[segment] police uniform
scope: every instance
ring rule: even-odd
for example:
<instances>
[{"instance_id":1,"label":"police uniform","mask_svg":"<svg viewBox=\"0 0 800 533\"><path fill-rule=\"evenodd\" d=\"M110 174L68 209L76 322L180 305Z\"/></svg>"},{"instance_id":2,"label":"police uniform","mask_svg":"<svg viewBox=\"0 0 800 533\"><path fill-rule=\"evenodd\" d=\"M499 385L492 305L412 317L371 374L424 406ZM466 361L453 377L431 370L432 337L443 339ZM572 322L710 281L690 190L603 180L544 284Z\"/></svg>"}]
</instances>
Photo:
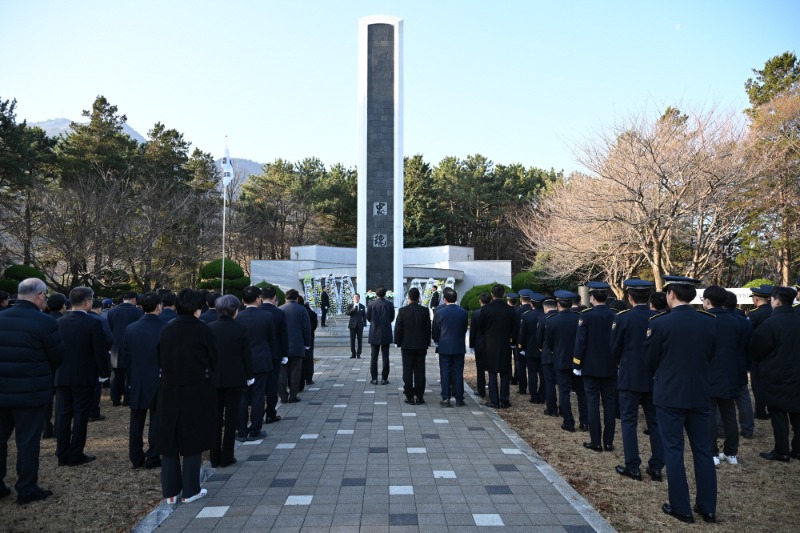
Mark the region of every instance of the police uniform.
<instances>
[{"instance_id":1,"label":"police uniform","mask_svg":"<svg viewBox=\"0 0 800 533\"><path fill-rule=\"evenodd\" d=\"M585 310L580 313L576 335L573 369L581 375L585 391L590 437L590 441L583 446L594 451L612 450L616 421L616 410L617 368L610 350L610 339L611 327L617 312L598 302L591 308ZM592 291L607 292L610 287L606 282L588 282L587 287ZM602 446L601 439L600 404L601 398L603 403Z\"/></svg>"},{"instance_id":2,"label":"police uniform","mask_svg":"<svg viewBox=\"0 0 800 533\"><path fill-rule=\"evenodd\" d=\"M575 422L571 407L571 390L575 390L578 400L579 420L581 429L588 429L588 419L583 384L580 377L573 373L573 359L579 316L569 308L560 310L557 314L546 321L545 347L553 352L555 374L558 387L558 401L563 420L562 429L569 431L575 431ZM569 291L560 290L555 292L555 297L561 306L570 305L576 295Z\"/></svg>"},{"instance_id":3,"label":"police uniform","mask_svg":"<svg viewBox=\"0 0 800 533\"><path fill-rule=\"evenodd\" d=\"M523 313L520 319L520 331L518 337L520 345L525 341L526 347L520 349L520 354L524 357L527 370L527 382L531 403L544 403L544 385L540 349L539 351L536 338L538 319L545 314L540 303L545 297L528 289L522 289L520 294L532 300L531 309Z\"/></svg>"},{"instance_id":4,"label":"police uniform","mask_svg":"<svg viewBox=\"0 0 800 533\"><path fill-rule=\"evenodd\" d=\"M544 414L553 417L558 416L558 409L556 397L556 382L553 353L551 349L546 347L546 324L549 319L557 315L558 311L554 309L540 316L536 325L536 341L540 355L543 381L544 383L543 390L545 406ZM547 300L554 301L552 299L543 299L543 305Z\"/></svg>"},{"instance_id":5,"label":"police uniform","mask_svg":"<svg viewBox=\"0 0 800 533\"><path fill-rule=\"evenodd\" d=\"M647 303L635 304L633 308L617 314L612 325L610 339L611 354L618 365L618 384L621 420L621 432L623 443L625 465L616 467L617 473L636 479L641 479L638 433L639 406L641 405L649 431L651 455L648 461L648 472L653 480L660 481L662 477L661 471L664 465L663 449L655 409L652 402L652 376L644 363L643 350L650 318L658 313L649 308ZM654 283L638 279L625 280L623 285L631 293L644 296L649 294Z\"/></svg>"},{"instance_id":6,"label":"police uniform","mask_svg":"<svg viewBox=\"0 0 800 533\"><path fill-rule=\"evenodd\" d=\"M767 303L762 304L748 314L747 317L751 324L753 333L767 319L772 315L772 308L769 299L774 289L773 285L765 284L751 289L751 296L757 296L768 299ZM762 392L760 389L760 372L758 363L749 356L751 385L755 402L755 418L764 420L769 419L767 414Z\"/></svg>"},{"instance_id":7,"label":"police uniform","mask_svg":"<svg viewBox=\"0 0 800 533\"><path fill-rule=\"evenodd\" d=\"M519 353L518 345L514 351L516 370L515 374L518 386L518 394L527 394L528 383L527 370L527 361L525 356ZM515 326L515 338L519 339L520 325L521 319L523 315L531 311L533 308L530 303L522 303L514 308L516 317ZM529 299L530 290L522 289L518 296L521 301L522 295ZM510 299L512 295L508 295Z\"/></svg>"},{"instance_id":8,"label":"police uniform","mask_svg":"<svg viewBox=\"0 0 800 533\"><path fill-rule=\"evenodd\" d=\"M514 334L518 333L518 324L519 316L516 312L518 308L518 303L519 295L516 293L510 292L505 294L506 302L515 312ZM510 385L518 385L518 351L515 343L512 347L512 363L513 367L512 371Z\"/></svg>"},{"instance_id":9,"label":"police uniform","mask_svg":"<svg viewBox=\"0 0 800 533\"><path fill-rule=\"evenodd\" d=\"M684 461L684 428L690 442L695 467L696 487L696 507L707 521L715 521L717 498L717 480L708 433L711 420L711 391L709 383L709 361L715 354L715 318L711 314L696 310L687 303L678 303L669 312L656 315L650 319L644 346L645 361L653 375L653 398L663 445L668 481L669 503L662 506L664 512L686 522L693 521ZM676 276L664 276L668 298L671 284L677 283L694 286L698 280Z\"/></svg>"}]
</instances>

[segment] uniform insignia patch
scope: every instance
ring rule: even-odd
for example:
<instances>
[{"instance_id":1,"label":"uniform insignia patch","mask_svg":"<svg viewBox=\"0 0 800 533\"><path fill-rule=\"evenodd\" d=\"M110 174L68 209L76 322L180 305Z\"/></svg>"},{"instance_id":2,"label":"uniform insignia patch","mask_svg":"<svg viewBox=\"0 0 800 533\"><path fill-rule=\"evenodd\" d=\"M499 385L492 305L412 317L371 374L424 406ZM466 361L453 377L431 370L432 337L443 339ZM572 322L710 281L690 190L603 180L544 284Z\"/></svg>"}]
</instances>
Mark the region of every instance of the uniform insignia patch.
<instances>
[{"instance_id":1,"label":"uniform insignia patch","mask_svg":"<svg viewBox=\"0 0 800 533\"><path fill-rule=\"evenodd\" d=\"M613 322L611 327L612 331L616 329L617 323L615 322Z\"/></svg>"},{"instance_id":2,"label":"uniform insignia patch","mask_svg":"<svg viewBox=\"0 0 800 533\"><path fill-rule=\"evenodd\" d=\"M646 332L646 337L648 338L650 337L652 333L652 329L650 328L648 328Z\"/></svg>"},{"instance_id":3,"label":"uniform insignia patch","mask_svg":"<svg viewBox=\"0 0 800 533\"><path fill-rule=\"evenodd\" d=\"M578 323L579 328L581 325L582 327L583 321L581 318Z\"/></svg>"}]
</instances>

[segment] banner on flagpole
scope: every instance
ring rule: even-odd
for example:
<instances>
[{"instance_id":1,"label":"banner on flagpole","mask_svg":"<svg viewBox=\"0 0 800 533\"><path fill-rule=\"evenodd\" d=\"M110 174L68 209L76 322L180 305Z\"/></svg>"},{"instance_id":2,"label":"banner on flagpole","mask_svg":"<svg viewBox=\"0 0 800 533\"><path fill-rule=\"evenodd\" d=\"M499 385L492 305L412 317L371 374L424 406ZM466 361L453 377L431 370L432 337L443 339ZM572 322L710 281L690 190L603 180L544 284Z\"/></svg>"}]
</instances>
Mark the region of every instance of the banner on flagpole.
<instances>
[{"instance_id":1,"label":"banner on flagpole","mask_svg":"<svg viewBox=\"0 0 800 533\"><path fill-rule=\"evenodd\" d=\"M222 178L223 186L227 186L233 178L233 168L231 159L229 155L229 150L226 144L225 153L222 162Z\"/></svg>"}]
</instances>

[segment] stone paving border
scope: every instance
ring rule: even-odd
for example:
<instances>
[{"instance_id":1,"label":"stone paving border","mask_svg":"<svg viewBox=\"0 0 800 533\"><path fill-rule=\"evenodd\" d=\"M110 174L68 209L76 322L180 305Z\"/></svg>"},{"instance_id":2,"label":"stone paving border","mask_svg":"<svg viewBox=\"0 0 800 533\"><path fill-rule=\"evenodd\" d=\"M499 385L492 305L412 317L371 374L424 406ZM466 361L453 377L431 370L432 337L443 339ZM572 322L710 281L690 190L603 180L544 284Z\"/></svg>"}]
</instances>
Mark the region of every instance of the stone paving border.
<instances>
[{"instance_id":1,"label":"stone paving border","mask_svg":"<svg viewBox=\"0 0 800 533\"><path fill-rule=\"evenodd\" d=\"M426 406L403 405L399 350L392 347L390 385L383 387L368 384L369 358L351 361L342 346L318 349L316 383L307 389L303 403L281 406L279 412L290 425L267 425L268 439L237 445L237 466L216 470L204 463L201 475L210 495L194 503L174 506L162 503L132 529L135 533L158 531L235 531L252 529L278 531L405 531L442 530L476 531L484 527L502 526L511 531L614 532L614 528L540 456L470 389L465 387L467 407L440 408L437 357L428 357ZM473 419L487 417L500 431L491 431L489 426ZM351 447L367 455L361 465ZM456 442L463 450L452 449Z\"/></svg>"}]
</instances>

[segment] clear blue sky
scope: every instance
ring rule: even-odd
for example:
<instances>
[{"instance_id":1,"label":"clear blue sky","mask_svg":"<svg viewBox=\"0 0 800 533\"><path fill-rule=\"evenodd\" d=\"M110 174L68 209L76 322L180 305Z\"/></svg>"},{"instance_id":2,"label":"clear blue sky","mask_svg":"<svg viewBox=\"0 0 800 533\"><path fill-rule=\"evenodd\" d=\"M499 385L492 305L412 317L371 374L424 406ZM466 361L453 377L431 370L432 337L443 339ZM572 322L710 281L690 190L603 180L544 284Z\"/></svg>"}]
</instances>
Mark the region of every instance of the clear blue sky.
<instances>
[{"instance_id":1,"label":"clear blue sky","mask_svg":"<svg viewBox=\"0 0 800 533\"><path fill-rule=\"evenodd\" d=\"M183 133L194 146L221 158L227 133L231 155L268 163L278 156L291 160L316 155L328 166L338 162L354 167L357 159L357 76L358 18L383 13L403 17L405 45L405 154L421 153L432 164L444 157L480 153L499 163L571 170L578 169L571 146L629 114L662 110L668 105L743 109L748 105L743 85L753 69L783 51L800 52L800 2L792 0L734 1L574 1L568 2L448 0L358 1L220 1L188 0L86 1L0 0L2 67L0 71L0 99L18 99L18 119L32 122L59 117L78 119L100 93L127 115L129 124L143 135L158 121Z\"/></svg>"}]
</instances>

